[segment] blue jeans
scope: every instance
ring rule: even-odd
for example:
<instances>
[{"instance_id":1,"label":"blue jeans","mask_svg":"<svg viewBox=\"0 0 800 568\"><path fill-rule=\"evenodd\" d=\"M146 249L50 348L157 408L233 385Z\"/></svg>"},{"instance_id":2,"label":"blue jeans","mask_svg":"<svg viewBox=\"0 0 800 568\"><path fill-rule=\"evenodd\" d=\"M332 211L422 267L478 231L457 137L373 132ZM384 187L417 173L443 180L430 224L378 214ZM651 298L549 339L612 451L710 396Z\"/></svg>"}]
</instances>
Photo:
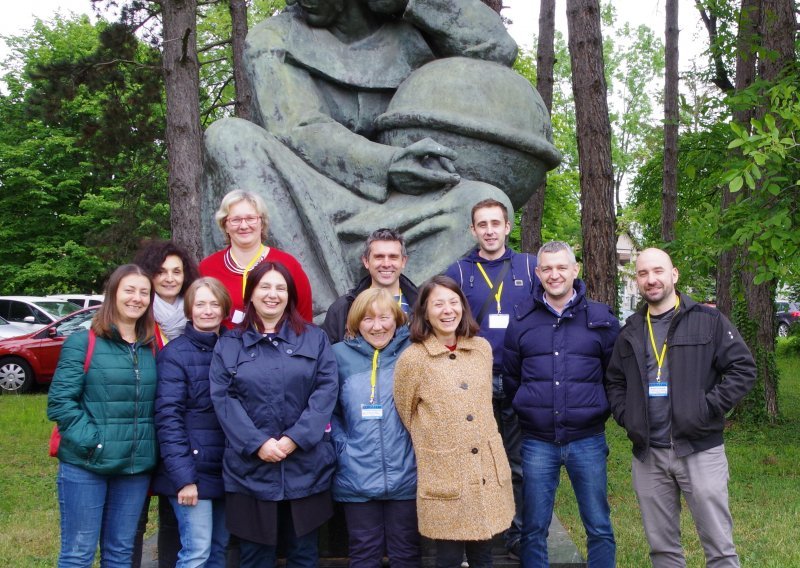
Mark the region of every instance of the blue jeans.
<instances>
[{"instance_id":1,"label":"blue jeans","mask_svg":"<svg viewBox=\"0 0 800 568\"><path fill-rule=\"evenodd\" d=\"M199 500L195 506L179 505L176 497L168 497L177 518L180 536L181 549L178 553L176 568L225 568L225 553L229 534L225 526L225 506L224 499L210 500L211 499Z\"/></svg>"},{"instance_id":2,"label":"blue jeans","mask_svg":"<svg viewBox=\"0 0 800 568\"><path fill-rule=\"evenodd\" d=\"M523 529L521 543L521 559L523 568L548 568L547 539L553 511L556 491L559 484L561 465L565 466L575 493L580 514L587 536L588 564L590 568L614 568L616 548L607 496L607 477L606 462L608 451L604 432L565 444L556 444L525 437L522 443L524 499Z\"/></svg>"},{"instance_id":3,"label":"blue jeans","mask_svg":"<svg viewBox=\"0 0 800 568\"><path fill-rule=\"evenodd\" d=\"M60 463L57 478L58 494L60 511L61 547L57 568L91 567L100 538L101 560L101 567L122 567L131 565L137 525L147 493L150 480L150 474L128 475L100 475L70 464Z\"/></svg>"}]
</instances>

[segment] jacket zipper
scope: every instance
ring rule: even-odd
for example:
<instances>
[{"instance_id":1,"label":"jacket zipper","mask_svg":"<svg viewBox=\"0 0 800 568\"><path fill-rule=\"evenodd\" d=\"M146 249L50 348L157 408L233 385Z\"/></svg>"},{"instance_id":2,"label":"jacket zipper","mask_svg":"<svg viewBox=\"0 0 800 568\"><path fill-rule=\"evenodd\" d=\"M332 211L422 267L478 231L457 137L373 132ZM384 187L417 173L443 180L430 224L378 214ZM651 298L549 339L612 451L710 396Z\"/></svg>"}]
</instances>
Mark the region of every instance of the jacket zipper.
<instances>
[{"instance_id":1,"label":"jacket zipper","mask_svg":"<svg viewBox=\"0 0 800 568\"><path fill-rule=\"evenodd\" d=\"M138 444L137 433L138 435L138 410L140 395L140 374L138 356L138 352L136 348L136 344L130 344L129 348L131 351L135 377L135 389L133 431L133 443L131 455L131 474L134 474L135 461L135 457Z\"/></svg>"}]
</instances>

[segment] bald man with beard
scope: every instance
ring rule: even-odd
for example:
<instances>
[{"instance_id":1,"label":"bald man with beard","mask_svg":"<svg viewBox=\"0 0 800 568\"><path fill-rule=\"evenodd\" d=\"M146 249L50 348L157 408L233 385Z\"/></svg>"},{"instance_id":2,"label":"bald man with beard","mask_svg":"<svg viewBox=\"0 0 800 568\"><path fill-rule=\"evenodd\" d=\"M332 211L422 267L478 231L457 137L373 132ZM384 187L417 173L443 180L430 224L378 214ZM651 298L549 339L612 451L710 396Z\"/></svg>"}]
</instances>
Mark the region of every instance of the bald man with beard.
<instances>
[{"instance_id":1,"label":"bald man with beard","mask_svg":"<svg viewBox=\"0 0 800 568\"><path fill-rule=\"evenodd\" d=\"M614 418L627 432L633 446L632 477L650 550L651 563L657 568L686 566L680 539L680 494L684 495L696 526L709 568L738 567L739 563L732 537L732 520L728 504L728 466L723 441L724 417L753 387L756 375L754 360L743 339L728 319L714 308L700 304L675 289L679 274L667 252L651 247L641 252L636 261L637 284L646 305L628 319L616 342L606 375L606 391Z\"/></svg>"}]
</instances>

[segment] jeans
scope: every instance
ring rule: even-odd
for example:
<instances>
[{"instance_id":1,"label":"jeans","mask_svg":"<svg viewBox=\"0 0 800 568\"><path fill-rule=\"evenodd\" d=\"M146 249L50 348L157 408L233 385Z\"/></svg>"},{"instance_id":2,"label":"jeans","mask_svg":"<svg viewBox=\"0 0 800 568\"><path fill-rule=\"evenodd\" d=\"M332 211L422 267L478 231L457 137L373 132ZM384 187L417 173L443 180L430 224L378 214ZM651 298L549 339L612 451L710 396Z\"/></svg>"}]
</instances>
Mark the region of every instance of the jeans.
<instances>
[{"instance_id":1,"label":"jeans","mask_svg":"<svg viewBox=\"0 0 800 568\"><path fill-rule=\"evenodd\" d=\"M654 568L681 568L686 566L681 541L680 529L681 493L683 493L692 515L705 555L707 568L738 568L740 564L733 540L732 532L733 524L728 504L728 465L724 447L722 445L679 458L671 448L651 448L644 462L632 458L632 474L633 484L639 503L644 527L650 548L650 558Z\"/></svg>"},{"instance_id":2,"label":"jeans","mask_svg":"<svg viewBox=\"0 0 800 568\"><path fill-rule=\"evenodd\" d=\"M131 566L136 529L151 479L149 474L129 475L100 475L70 464L60 463L57 478L58 493L60 513L61 547L57 568L91 567L102 531L101 554L101 567Z\"/></svg>"},{"instance_id":3,"label":"jeans","mask_svg":"<svg viewBox=\"0 0 800 568\"><path fill-rule=\"evenodd\" d=\"M521 452L522 437L517 415L512 406L512 398L506 397L503 390L502 375L496 374L493 378L493 409L496 422L503 441L504 446L512 473L512 484L515 506L515 514L511 525L503 534L504 544L509 550L520 541L521 535L524 504L523 489L523 472Z\"/></svg>"},{"instance_id":4,"label":"jeans","mask_svg":"<svg viewBox=\"0 0 800 568\"><path fill-rule=\"evenodd\" d=\"M435 564L436 568L460 568L465 554L470 568L491 568L493 565L492 544L492 540L472 541L435 540L436 548L436 560Z\"/></svg>"},{"instance_id":5,"label":"jeans","mask_svg":"<svg viewBox=\"0 0 800 568\"><path fill-rule=\"evenodd\" d=\"M420 538L417 519L416 499L409 500L373 500L365 502L343 503L349 539L350 568L380 568L385 553L392 568L418 568L420 564Z\"/></svg>"},{"instance_id":6,"label":"jeans","mask_svg":"<svg viewBox=\"0 0 800 568\"><path fill-rule=\"evenodd\" d=\"M168 497L177 518L181 545L175 568L225 568L225 554L228 538L228 532L225 526L225 508L224 499L210 500L211 499L199 500L195 506L179 505L176 497Z\"/></svg>"},{"instance_id":7,"label":"jeans","mask_svg":"<svg viewBox=\"0 0 800 568\"><path fill-rule=\"evenodd\" d=\"M561 465L565 466L575 493L580 514L587 536L588 568L613 568L615 564L616 546L610 519L610 510L607 498L607 477L606 462L608 451L604 432L564 444L556 444L525 437L522 443L524 478L524 511L521 555L522 567L527 568L548 568L547 538L553 511L556 491L559 484Z\"/></svg>"},{"instance_id":8,"label":"jeans","mask_svg":"<svg viewBox=\"0 0 800 568\"><path fill-rule=\"evenodd\" d=\"M175 568L178 552L181 547L177 519L168 498L164 496L158 496L158 529L157 544L158 568ZM147 527L150 504L151 500L149 496L145 501L138 525L134 545L132 568L141 568L145 532Z\"/></svg>"}]
</instances>

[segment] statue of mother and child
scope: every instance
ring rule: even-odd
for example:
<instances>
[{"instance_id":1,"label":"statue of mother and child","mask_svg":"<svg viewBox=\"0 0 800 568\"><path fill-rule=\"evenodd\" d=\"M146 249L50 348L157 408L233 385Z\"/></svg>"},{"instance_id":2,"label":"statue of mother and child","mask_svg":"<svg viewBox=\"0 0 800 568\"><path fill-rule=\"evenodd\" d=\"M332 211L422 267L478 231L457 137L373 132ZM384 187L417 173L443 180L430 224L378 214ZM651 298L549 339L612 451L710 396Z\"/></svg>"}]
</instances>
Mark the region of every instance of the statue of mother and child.
<instances>
[{"instance_id":1,"label":"statue of mother and child","mask_svg":"<svg viewBox=\"0 0 800 568\"><path fill-rule=\"evenodd\" d=\"M257 120L226 118L211 124L205 135L206 161L203 192L204 247L210 251L223 247L212 217L223 195L235 187L257 192L266 200L270 214L271 243L296 255L314 285L315 313L320 313L357 280L361 251L367 236L378 227L393 227L404 233L410 257L404 273L418 283L441 271L473 246L468 228L470 206L484 198L495 198L511 209L521 206L561 157L553 145L549 114L532 84L511 69L518 50L498 15L479 0L287 0L287 9L255 26L247 35L245 61L257 101Z\"/></svg>"}]
</instances>

